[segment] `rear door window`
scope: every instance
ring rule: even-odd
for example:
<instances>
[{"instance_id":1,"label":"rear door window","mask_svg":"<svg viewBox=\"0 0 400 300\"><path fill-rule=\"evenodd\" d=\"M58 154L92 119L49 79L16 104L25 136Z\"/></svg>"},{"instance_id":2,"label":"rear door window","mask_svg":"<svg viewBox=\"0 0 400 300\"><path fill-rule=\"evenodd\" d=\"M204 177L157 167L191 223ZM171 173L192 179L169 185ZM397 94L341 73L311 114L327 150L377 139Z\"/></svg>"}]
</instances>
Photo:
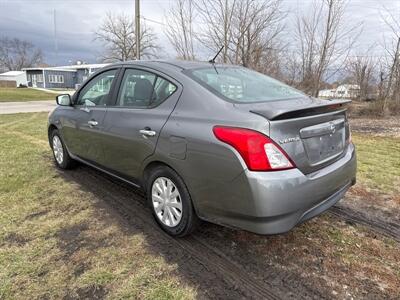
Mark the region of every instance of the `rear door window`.
<instances>
[{"instance_id":1,"label":"rear door window","mask_svg":"<svg viewBox=\"0 0 400 300\"><path fill-rule=\"evenodd\" d=\"M147 108L156 106L166 100L169 96L173 94L177 88L176 86L167 80L153 73L144 70L136 69L127 69L122 80L117 103L118 106L138 108Z\"/></svg>"}]
</instances>

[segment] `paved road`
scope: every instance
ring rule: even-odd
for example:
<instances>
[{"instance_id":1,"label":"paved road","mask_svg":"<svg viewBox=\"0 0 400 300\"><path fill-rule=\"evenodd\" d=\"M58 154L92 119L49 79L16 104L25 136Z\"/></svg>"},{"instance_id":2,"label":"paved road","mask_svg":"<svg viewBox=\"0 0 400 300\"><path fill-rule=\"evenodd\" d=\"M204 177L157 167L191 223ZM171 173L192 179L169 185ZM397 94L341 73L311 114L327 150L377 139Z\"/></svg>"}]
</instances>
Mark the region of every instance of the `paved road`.
<instances>
[{"instance_id":1,"label":"paved road","mask_svg":"<svg viewBox=\"0 0 400 300\"><path fill-rule=\"evenodd\" d=\"M48 101L40 101L18 102L0 102L0 114L10 114L18 113L41 112L48 112L53 110L56 106L55 100L52 100Z\"/></svg>"}]
</instances>

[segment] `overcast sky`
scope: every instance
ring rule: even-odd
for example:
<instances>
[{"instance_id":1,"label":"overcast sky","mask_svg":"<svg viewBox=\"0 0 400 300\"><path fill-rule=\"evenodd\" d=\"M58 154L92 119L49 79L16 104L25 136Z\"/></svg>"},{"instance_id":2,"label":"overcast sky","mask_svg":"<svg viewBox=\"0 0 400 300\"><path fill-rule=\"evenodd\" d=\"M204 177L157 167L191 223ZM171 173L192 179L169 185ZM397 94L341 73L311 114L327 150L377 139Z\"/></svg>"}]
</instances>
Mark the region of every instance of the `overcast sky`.
<instances>
[{"instance_id":1,"label":"overcast sky","mask_svg":"<svg viewBox=\"0 0 400 300\"><path fill-rule=\"evenodd\" d=\"M99 25L107 11L117 12L125 12L134 16L134 0L9 0L0 0L0 36L15 37L28 40L42 49L47 63L61 65L80 60L95 63L103 49L101 44L93 40L93 32ZM346 21L349 25L363 21L363 30L358 42L358 48L360 52L366 51L373 42L381 43L386 29L381 20L379 10L384 6L398 15L400 20L400 0L350 0L348 6L346 14ZM141 0L141 16L165 24L165 12L175 0ZM289 11L287 22L287 28L289 33L297 10L306 10L311 0L283 0L284 9ZM165 48L162 54L163 58L173 58L175 54L163 33L163 25L153 22L147 21L148 26L153 27L159 38L159 43ZM58 44L58 54L56 57L54 31L54 10L56 11ZM203 53L204 57L210 56L212 53Z\"/></svg>"}]
</instances>

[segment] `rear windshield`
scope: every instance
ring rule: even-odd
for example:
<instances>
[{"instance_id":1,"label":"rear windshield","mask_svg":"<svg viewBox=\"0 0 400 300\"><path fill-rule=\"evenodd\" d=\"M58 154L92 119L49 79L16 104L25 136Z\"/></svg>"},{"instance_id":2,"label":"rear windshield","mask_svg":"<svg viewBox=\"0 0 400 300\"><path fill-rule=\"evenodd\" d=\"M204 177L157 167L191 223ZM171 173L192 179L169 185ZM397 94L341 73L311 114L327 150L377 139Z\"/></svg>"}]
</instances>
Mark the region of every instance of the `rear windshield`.
<instances>
[{"instance_id":1,"label":"rear windshield","mask_svg":"<svg viewBox=\"0 0 400 300\"><path fill-rule=\"evenodd\" d=\"M188 75L207 88L219 96L230 101L246 103L257 102L263 102L290 99L305 96L301 92L263 74L241 67L231 67L212 66L206 68L191 70Z\"/></svg>"}]
</instances>

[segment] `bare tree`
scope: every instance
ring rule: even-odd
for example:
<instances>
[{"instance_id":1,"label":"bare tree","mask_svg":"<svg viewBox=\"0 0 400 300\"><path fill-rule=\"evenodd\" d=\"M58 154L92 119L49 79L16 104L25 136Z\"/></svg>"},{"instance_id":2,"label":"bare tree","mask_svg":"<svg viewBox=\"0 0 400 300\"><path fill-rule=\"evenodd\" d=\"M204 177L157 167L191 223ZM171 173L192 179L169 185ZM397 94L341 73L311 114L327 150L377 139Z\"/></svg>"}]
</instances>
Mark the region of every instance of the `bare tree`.
<instances>
[{"instance_id":1,"label":"bare tree","mask_svg":"<svg viewBox=\"0 0 400 300\"><path fill-rule=\"evenodd\" d=\"M280 9L282 0L266 0L262 1L244 0L237 3L232 24L232 44L233 60L236 64L240 64L268 73L276 73L276 68L279 61L278 56L279 52L277 51L280 47L280 43L277 39L278 35L283 31L282 19L287 15Z\"/></svg>"},{"instance_id":2,"label":"bare tree","mask_svg":"<svg viewBox=\"0 0 400 300\"><path fill-rule=\"evenodd\" d=\"M382 60L381 68L381 72L380 97L382 101L382 110L383 114L389 114L389 101L394 103L400 106L400 41L400 36L395 39L389 47L388 44L385 48L387 55L386 59Z\"/></svg>"},{"instance_id":3,"label":"bare tree","mask_svg":"<svg viewBox=\"0 0 400 300\"><path fill-rule=\"evenodd\" d=\"M345 68L352 81L360 87L360 94L359 96L360 100L365 100L368 98L372 91L371 91L375 72L376 62L372 56L366 55L361 55L353 56L349 57L346 63L346 67Z\"/></svg>"},{"instance_id":4,"label":"bare tree","mask_svg":"<svg viewBox=\"0 0 400 300\"><path fill-rule=\"evenodd\" d=\"M186 60L195 60L194 45L194 36L193 23L195 16L195 8L193 0L177 0L177 3L174 2L170 9L166 18L168 19L166 31L165 32L167 37L177 53L179 58Z\"/></svg>"},{"instance_id":5,"label":"bare tree","mask_svg":"<svg viewBox=\"0 0 400 300\"><path fill-rule=\"evenodd\" d=\"M15 38L11 39L7 37L0 39L0 68L3 68L7 70L20 70L23 68L33 67L34 66L41 62L43 58L41 50L37 48L31 43L28 41L22 40Z\"/></svg>"},{"instance_id":6,"label":"bare tree","mask_svg":"<svg viewBox=\"0 0 400 300\"><path fill-rule=\"evenodd\" d=\"M379 76L378 77L378 99L381 100L385 99L386 89L387 76L386 72L387 68L387 63L383 57L381 57L379 58L377 63L378 65ZM383 109L383 104L382 107Z\"/></svg>"},{"instance_id":7,"label":"bare tree","mask_svg":"<svg viewBox=\"0 0 400 300\"><path fill-rule=\"evenodd\" d=\"M320 0L313 2L309 15L297 16L297 29L295 37L301 63L301 70L302 76L300 86L307 92L314 96L318 96L318 92L323 78L333 63L341 62L345 61L358 35L359 23L354 26L345 25L343 21L347 0Z\"/></svg>"},{"instance_id":8,"label":"bare tree","mask_svg":"<svg viewBox=\"0 0 400 300\"><path fill-rule=\"evenodd\" d=\"M299 87L299 83L300 83L303 77L303 71L301 63L302 63L290 49L288 49L281 51L281 53L280 58L282 62L282 68L281 72L283 73L282 76L281 80L285 81L288 85L295 86Z\"/></svg>"},{"instance_id":9,"label":"bare tree","mask_svg":"<svg viewBox=\"0 0 400 300\"><path fill-rule=\"evenodd\" d=\"M388 116L390 108L400 111L400 21L396 12L391 11L384 7L380 12L382 21L390 31L384 35L384 41L381 45L384 53L379 61L379 80L378 84L379 98L381 102L381 113Z\"/></svg>"},{"instance_id":10,"label":"bare tree","mask_svg":"<svg viewBox=\"0 0 400 300\"><path fill-rule=\"evenodd\" d=\"M196 2L196 7L199 12L200 17L204 25L200 30L200 34L196 36L205 47L216 53L222 46L224 47L220 56L223 63L229 62L230 60L228 53L231 48L232 34L232 22L234 15L236 6L239 1L237 0L200 0Z\"/></svg>"},{"instance_id":11,"label":"bare tree","mask_svg":"<svg viewBox=\"0 0 400 300\"><path fill-rule=\"evenodd\" d=\"M103 42L106 48L103 58L104 61L123 61L136 59L137 56L136 51L136 33L134 23L131 17L125 14L116 15L109 12L95 33L95 39ZM157 52L160 48L157 44L157 38L151 28L147 27L144 22L141 26L140 39L140 46L141 56L146 58L157 57Z\"/></svg>"},{"instance_id":12,"label":"bare tree","mask_svg":"<svg viewBox=\"0 0 400 300\"><path fill-rule=\"evenodd\" d=\"M276 41L283 28L282 24L285 14L281 9L282 0L264 0L260 1L248 0L202 0L197 2L196 6L203 23L203 27L198 37L201 43L216 53L223 46L223 51L221 55L221 62L238 64L269 73L276 73L277 61L277 49L280 43Z\"/></svg>"}]
</instances>

